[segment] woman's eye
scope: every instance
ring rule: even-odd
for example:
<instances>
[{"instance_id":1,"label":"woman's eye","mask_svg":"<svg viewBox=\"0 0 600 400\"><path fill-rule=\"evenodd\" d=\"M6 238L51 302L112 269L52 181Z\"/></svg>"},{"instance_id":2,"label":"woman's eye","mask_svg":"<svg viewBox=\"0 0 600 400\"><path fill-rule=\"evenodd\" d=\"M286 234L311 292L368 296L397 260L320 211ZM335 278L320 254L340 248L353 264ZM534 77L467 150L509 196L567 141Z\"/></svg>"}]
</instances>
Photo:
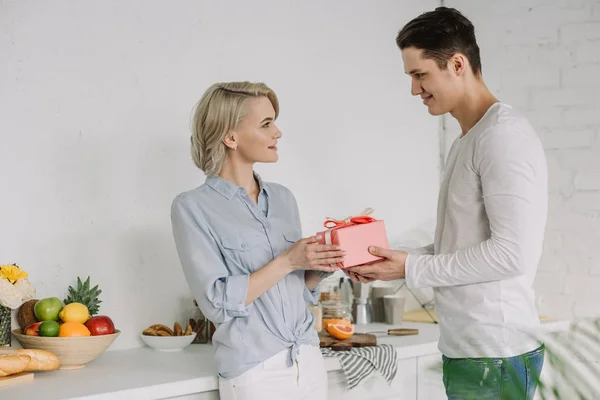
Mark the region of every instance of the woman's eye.
<instances>
[{"instance_id":1,"label":"woman's eye","mask_svg":"<svg viewBox=\"0 0 600 400\"><path fill-rule=\"evenodd\" d=\"M270 126L270 122L269 122L264 125L262 126L265 128L271 127Z\"/></svg>"}]
</instances>

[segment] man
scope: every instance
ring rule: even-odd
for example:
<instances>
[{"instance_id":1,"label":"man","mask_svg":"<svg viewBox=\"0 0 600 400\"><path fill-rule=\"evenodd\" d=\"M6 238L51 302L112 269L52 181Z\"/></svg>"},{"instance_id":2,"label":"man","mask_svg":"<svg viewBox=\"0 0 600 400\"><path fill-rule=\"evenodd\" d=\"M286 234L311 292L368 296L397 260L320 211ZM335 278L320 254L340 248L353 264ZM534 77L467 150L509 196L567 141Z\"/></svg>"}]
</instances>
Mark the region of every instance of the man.
<instances>
[{"instance_id":1,"label":"man","mask_svg":"<svg viewBox=\"0 0 600 400\"><path fill-rule=\"evenodd\" d=\"M543 363L544 349L530 334L539 324L532 285L541 254L547 211L547 168L541 143L527 120L509 105L499 102L486 87L482 77L480 57L472 23L455 9L440 7L409 22L398 34L397 43L402 52L405 71L412 79L411 94L421 97L430 114L436 116L449 113L459 122L462 132L450 149L439 195L435 242L418 253L371 248L372 253L385 258L379 263L350 268L347 272L355 281L390 280L405 278L409 288L433 287L440 326L439 350L443 353L444 383L449 399L532 399Z\"/></svg>"}]
</instances>

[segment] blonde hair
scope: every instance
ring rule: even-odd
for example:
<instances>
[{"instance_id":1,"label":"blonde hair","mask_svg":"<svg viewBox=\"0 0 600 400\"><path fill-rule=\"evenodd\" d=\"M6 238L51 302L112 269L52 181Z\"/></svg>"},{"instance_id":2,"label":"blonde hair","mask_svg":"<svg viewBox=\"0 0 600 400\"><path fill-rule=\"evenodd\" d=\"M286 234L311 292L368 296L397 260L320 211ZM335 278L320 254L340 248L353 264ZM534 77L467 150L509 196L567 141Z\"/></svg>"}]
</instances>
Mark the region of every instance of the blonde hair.
<instances>
[{"instance_id":1,"label":"blonde hair","mask_svg":"<svg viewBox=\"0 0 600 400\"><path fill-rule=\"evenodd\" d=\"M191 152L194 163L199 168L208 176L213 176L219 173L225 160L226 152L226 146L224 140L228 132L236 128L245 115L245 104L249 98L267 97L273 106L276 120L279 113L279 106L277 97L273 90L263 83L241 82L226 82L224 83L215 83L207 89L195 108L191 139Z\"/></svg>"}]
</instances>

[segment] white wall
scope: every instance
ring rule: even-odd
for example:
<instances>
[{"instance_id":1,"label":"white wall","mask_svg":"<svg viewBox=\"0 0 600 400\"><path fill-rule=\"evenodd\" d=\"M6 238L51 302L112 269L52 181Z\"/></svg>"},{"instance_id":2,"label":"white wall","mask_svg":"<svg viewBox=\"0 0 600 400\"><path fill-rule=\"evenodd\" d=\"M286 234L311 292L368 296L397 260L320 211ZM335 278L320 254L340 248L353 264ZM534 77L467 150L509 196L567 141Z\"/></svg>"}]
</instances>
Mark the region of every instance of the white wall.
<instances>
[{"instance_id":1,"label":"white wall","mask_svg":"<svg viewBox=\"0 0 600 400\"><path fill-rule=\"evenodd\" d=\"M535 281L536 294L541 297L539 312L556 318L589 317L600 316L600 214L600 2L591 0L509 0L501 2L494 1L444 0L445 5L457 8L473 21L482 53L483 75L490 88L500 99L521 109L537 130L546 149L549 172L549 212L544 252ZM451 118L447 118L446 146L461 131Z\"/></svg>"},{"instance_id":2,"label":"white wall","mask_svg":"<svg viewBox=\"0 0 600 400\"><path fill-rule=\"evenodd\" d=\"M343 217L369 206L376 208L376 217L386 219L391 242L409 238L422 243L430 237L438 184L438 119L430 117L418 99L413 100L394 39L402 25L420 12L437 6L435 1L330 1L278 2L272 1L234 2L181 1L173 2L108 0L100 2L48 1L0 1L0 162L2 195L0 201L0 263L16 262L26 269L38 289L38 297L65 296L67 286L88 275L103 289L101 313L111 316L123 333L112 349L140 346L139 332L150 323L171 323L182 314L182 301L190 297L172 242L169 214L171 201L177 193L201 185L205 177L192 164L188 150L190 110L207 86L218 80L263 80L275 89L281 100L281 162L257 168L265 179L282 183L293 189L300 205L305 235L313 234L327 215Z\"/></svg>"}]
</instances>

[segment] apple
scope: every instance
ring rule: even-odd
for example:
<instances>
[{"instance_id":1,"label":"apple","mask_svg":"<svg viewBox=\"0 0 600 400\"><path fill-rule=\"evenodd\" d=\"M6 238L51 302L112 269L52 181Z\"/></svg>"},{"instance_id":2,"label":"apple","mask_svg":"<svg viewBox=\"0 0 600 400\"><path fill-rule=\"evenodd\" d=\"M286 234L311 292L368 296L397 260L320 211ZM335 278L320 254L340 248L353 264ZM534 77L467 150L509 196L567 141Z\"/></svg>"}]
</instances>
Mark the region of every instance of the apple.
<instances>
[{"instance_id":1,"label":"apple","mask_svg":"<svg viewBox=\"0 0 600 400\"><path fill-rule=\"evenodd\" d=\"M59 314L63 307L62 301L56 297L51 297L40 300L36 303L34 307L34 312L35 316L38 321L46 321L50 320L57 321L59 320Z\"/></svg>"},{"instance_id":2,"label":"apple","mask_svg":"<svg viewBox=\"0 0 600 400\"><path fill-rule=\"evenodd\" d=\"M113 321L109 317L105 316L94 316L86 321L85 324L92 336L106 335L115 333L115 329Z\"/></svg>"},{"instance_id":3,"label":"apple","mask_svg":"<svg viewBox=\"0 0 600 400\"><path fill-rule=\"evenodd\" d=\"M39 336L39 327L43 322L42 320L41 322L37 322L30 325L25 328L24 333L25 335L34 336Z\"/></svg>"}]
</instances>

